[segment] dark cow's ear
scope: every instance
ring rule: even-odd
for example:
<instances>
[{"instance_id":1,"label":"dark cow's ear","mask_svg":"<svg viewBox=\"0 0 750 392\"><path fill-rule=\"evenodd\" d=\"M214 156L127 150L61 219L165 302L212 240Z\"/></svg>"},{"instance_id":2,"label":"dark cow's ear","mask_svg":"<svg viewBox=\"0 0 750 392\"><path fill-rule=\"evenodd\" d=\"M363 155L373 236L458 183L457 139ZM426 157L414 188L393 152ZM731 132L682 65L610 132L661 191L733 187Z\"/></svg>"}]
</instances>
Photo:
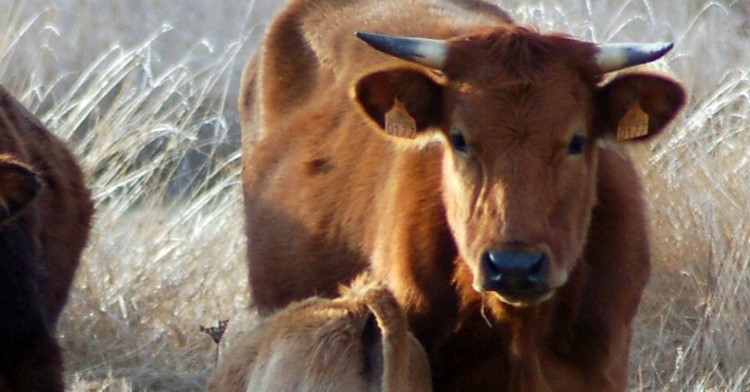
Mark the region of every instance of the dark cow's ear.
<instances>
[{"instance_id":1,"label":"dark cow's ear","mask_svg":"<svg viewBox=\"0 0 750 392\"><path fill-rule=\"evenodd\" d=\"M356 82L353 93L355 99L370 119L386 132L394 136L407 137L414 137L428 127L438 124L442 121L442 103L443 87L429 76L420 70L412 68L401 68L389 70L379 71L366 75Z\"/></svg>"},{"instance_id":2,"label":"dark cow's ear","mask_svg":"<svg viewBox=\"0 0 750 392\"><path fill-rule=\"evenodd\" d=\"M35 171L22 164L11 161L0 161L0 224L4 223L15 216L19 211L33 200L38 194L41 188L41 184Z\"/></svg>"},{"instance_id":3,"label":"dark cow's ear","mask_svg":"<svg viewBox=\"0 0 750 392\"><path fill-rule=\"evenodd\" d=\"M660 133L677 114L684 105L686 100L686 93L682 86L671 78L659 75L647 73L632 73L618 76L598 90L596 94L596 100L599 128L602 132L613 134L620 140L644 140Z\"/></svg>"}]
</instances>

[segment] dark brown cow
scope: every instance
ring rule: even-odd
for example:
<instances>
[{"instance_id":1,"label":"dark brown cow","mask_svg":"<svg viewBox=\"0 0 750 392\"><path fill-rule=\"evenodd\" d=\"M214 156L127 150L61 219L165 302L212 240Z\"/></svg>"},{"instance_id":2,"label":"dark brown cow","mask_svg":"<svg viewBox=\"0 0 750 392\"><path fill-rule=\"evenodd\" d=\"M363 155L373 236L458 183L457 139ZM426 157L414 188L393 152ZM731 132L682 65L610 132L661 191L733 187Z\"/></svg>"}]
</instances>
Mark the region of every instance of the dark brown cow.
<instances>
[{"instance_id":1,"label":"dark brown cow","mask_svg":"<svg viewBox=\"0 0 750 392\"><path fill-rule=\"evenodd\" d=\"M84 184L82 173L69 150L4 89L0 86L0 391L61 391L65 388L62 380L63 364L60 349L54 337L55 326L67 299L69 289L88 235L93 208L89 192Z\"/></svg>"},{"instance_id":2,"label":"dark brown cow","mask_svg":"<svg viewBox=\"0 0 750 392\"><path fill-rule=\"evenodd\" d=\"M618 140L642 141L660 133L682 107L686 96L680 85L667 77L641 72L605 78L607 73L660 58L671 45L599 45L558 34L544 34L512 23L504 12L480 1L398 0L293 0L272 24L258 57L246 70L240 108L243 120L243 174L250 286L255 306L264 313L310 295L335 295L336 287L369 266L391 288L408 313L411 326L430 357L435 389L443 391L600 391L625 389L632 321L649 274L649 247L646 212L638 175Z\"/></svg>"}]
</instances>

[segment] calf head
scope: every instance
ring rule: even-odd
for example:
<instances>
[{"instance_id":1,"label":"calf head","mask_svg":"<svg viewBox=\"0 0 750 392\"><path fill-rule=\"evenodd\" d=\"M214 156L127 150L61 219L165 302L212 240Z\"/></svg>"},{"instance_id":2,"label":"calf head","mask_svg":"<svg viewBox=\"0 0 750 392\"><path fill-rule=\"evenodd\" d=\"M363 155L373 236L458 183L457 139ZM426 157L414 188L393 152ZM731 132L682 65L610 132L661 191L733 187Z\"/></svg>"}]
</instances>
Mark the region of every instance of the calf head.
<instances>
[{"instance_id":1,"label":"calf head","mask_svg":"<svg viewBox=\"0 0 750 392\"><path fill-rule=\"evenodd\" d=\"M445 41L358 33L359 37L379 51L410 61L389 69L378 69L358 79L352 92L360 106L379 129L399 138L436 139L443 145L441 192L447 218L460 256L473 275L473 288L479 292L493 292L505 303L521 306L543 302L564 285L583 253L592 209L596 201L597 155L599 141L621 139L640 142L661 132L684 104L685 94L681 86L667 77L644 73L624 74L605 83L601 82L606 73L657 59L670 50L672 45L661 44L604 46L559 35L543 35L518 26L492 28ZM400 127L389 124L392 112L405 111L414 122ZM618 134L618 128L635 117L635 133Z\"/></svg>"},{"instance_id":2,"label":"calf head","mask_svg":"<svg viewBox=\"0 0 750 392\"><path fill-rule=\"evenodd\" d=\"M410 332L406 315L391 292L378 282L372 282L368 274L363 274L354 280L350 286L342 289L340 297L333 299L315 297L291 304L267 318L260 321L256 328L243 335L229 351L209 382L209 391L288 391L347 391L420 392L433 390L427 353Z\"/></svg>"}]
</instances>

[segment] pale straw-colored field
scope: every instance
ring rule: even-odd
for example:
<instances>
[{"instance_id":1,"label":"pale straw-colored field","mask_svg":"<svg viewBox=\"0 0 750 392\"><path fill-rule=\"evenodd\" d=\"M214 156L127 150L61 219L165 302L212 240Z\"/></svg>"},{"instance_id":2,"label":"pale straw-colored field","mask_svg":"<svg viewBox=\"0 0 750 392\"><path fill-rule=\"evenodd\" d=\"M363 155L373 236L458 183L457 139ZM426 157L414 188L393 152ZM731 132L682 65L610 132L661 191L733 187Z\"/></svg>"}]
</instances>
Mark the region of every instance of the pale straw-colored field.
<instances>
[{"instance_id":1,"label":"pale straw-colored field","mask_svg":"<svg viewBox=\"0 0 750 392\"><path fill-rule=\"evenodd\" d=\"M215 363L215 345L198 327L216 324L219 319L231 318L227 341L253 321L246 313L247 296L239 169L239 129L235 104L241 69L278 4L273 0L208 2L196 0L167 1L7 0L0 21L0 83L8 87L54 131L71 142L85 169L97 203L95 227L58 333L66 354L68 388L74 391L201 390ZM537 25L543 31L558 30L599 42L675 41L675 51L650 67L671 74L683 82L691 94L685 111L661 139L632 150L644 174L653 212L654 273L640 310L632 356L632 391L750 391L750 24L750 7L746 1L636 0L509 0L502 3L518 21Z\"/></svg>"}]
</instances>

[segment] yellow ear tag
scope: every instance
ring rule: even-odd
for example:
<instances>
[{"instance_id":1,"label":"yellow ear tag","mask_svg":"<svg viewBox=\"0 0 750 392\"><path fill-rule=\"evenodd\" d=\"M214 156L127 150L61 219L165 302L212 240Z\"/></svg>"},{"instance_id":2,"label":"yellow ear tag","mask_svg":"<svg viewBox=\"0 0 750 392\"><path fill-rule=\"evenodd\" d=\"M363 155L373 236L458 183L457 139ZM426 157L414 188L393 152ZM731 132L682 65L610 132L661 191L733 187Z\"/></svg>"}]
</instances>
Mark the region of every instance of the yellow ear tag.
<instances>
[{"instance_id":1,"label":"yellow ear tag","mask_svg":"<svg viewBox=\"0 0 750 392\"><path fill-rule=\"evenodd\" d=\"M618 124L617 137L618 140L629 140L641 137L648 134L648 125L649 117L647 113L643 111L639 103L635 102L627 111L623 117L620 120Z\"/></svg>"},{"instance_id":2,"label":"yellow ear tag","mask_svg":"<svg viewBox=\"0 0 750 392\"><path fill-rule=\"evenodd\" d=\"M397 98L396 98L392 107L385 115L385 128L387 133L394 136L410 138L415 138L417 134L416 120L410 115L403 103Z\"/></svg>"}]
</instances>

